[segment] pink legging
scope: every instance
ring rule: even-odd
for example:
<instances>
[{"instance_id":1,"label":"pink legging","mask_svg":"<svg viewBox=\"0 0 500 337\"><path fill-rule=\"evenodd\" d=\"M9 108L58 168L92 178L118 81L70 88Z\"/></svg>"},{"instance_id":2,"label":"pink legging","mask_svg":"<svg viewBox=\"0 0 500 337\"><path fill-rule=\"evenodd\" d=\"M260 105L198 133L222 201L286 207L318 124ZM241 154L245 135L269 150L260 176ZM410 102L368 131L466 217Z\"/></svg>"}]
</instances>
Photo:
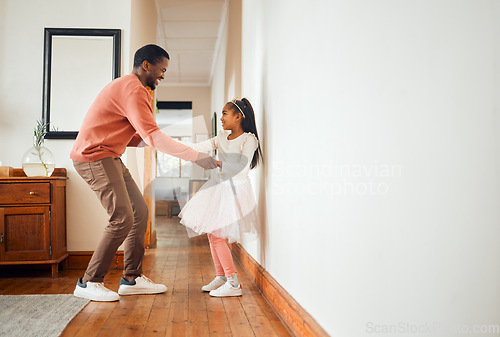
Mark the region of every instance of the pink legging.
<instances>
[{"instance_id":1,"label":"pink legging","mask_svg":"<svg viewBox=\"0 0 500 337\"><path fill-rule=\"evenodd\" d=\"M225 275L227 277L231 276L235 273L235 269L231 254L231 253L225 239L219 238L209 233L208 236L212 256L216 271L217 276L221 276Z\"/></svg>"}]
</instances>

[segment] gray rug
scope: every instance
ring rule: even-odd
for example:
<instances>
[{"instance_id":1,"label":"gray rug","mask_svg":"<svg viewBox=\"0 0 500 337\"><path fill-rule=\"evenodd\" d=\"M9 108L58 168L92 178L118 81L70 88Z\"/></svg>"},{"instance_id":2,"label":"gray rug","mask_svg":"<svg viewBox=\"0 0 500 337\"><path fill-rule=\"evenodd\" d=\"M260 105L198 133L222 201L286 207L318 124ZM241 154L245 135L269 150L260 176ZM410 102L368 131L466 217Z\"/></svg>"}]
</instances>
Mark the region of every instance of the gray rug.
<instances>
[{"instance_id":1,"label":"gray rug","mask_svg":"<svg viewBox=\"0 0 500 337\"><path fill-rule=\"evenodd\" d=\"M56 337L60 335L66 326L73 318L76 314L82 310L89 301L85 299L77 298L72 295L66 294L61 294L57 295L6 295L0 296L0 336L17 337Z\"/></svg>"}]
</instances>

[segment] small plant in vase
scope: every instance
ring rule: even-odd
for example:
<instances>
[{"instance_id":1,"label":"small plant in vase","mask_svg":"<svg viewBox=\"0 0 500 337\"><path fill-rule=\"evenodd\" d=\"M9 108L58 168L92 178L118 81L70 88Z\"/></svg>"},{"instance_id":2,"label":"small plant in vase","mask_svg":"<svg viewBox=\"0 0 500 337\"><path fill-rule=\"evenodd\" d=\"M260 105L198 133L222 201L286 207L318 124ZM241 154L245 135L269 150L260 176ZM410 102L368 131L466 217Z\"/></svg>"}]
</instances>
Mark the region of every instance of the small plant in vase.
<instances>
[{"instance_id":1,"label":"small plant in vase","mask_svg":"<svg viewBox=\"0 0 500 337\"><path fill-rule=\"evenodd\" d=\"M28 177L39 176L50 177L55 168L55 163L53 155L44 145L44 137L46 136L49 124L41 121L37 119L37 124L34 130L33 147L26 152L23 157L22 164L23 170Z\"/></svg>"}]
</instances>

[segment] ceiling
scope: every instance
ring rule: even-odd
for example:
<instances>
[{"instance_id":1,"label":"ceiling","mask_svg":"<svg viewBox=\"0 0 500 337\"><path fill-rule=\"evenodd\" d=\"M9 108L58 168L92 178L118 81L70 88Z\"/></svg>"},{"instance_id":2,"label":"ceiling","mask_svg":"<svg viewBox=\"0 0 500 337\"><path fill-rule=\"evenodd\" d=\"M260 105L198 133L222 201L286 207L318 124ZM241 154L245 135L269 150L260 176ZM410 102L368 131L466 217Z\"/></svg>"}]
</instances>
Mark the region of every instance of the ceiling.
<instances>
[{"instance_id":1,"label":"ceiling","mask_svg":"<svg viewBox=\"0 0 500 337\"><path fill-rule=\"evenodd\" d=\"M164 86L210 86L227 12L228 0L155 0L158 12L158 44L165 48L170 55L169 66L164 80L159 83Z\"/></svg>"}]
</instances>

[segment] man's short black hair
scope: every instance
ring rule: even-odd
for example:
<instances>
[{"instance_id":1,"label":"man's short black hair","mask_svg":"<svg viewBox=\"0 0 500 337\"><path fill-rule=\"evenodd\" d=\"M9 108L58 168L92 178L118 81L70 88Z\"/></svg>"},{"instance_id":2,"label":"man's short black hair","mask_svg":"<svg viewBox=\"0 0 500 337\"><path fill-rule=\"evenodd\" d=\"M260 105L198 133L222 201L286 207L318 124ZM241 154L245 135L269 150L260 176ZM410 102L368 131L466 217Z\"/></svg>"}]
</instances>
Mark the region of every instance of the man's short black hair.
<instances>
[{"instance_id":1,"label":"man's short black hair","mask_svg":"<svg viewBox=\"0 0 500 337\"><path fill-rule=\"evenodd\" d=\"M163 57L170 59L168 53L161 47L157 45L153 44L149 44L144 46L137 50L134 56L134 63L133 67L136 68L140 67L145 60L152 64L156 64L161 61Z\"/></svg>"}]
</instances>

